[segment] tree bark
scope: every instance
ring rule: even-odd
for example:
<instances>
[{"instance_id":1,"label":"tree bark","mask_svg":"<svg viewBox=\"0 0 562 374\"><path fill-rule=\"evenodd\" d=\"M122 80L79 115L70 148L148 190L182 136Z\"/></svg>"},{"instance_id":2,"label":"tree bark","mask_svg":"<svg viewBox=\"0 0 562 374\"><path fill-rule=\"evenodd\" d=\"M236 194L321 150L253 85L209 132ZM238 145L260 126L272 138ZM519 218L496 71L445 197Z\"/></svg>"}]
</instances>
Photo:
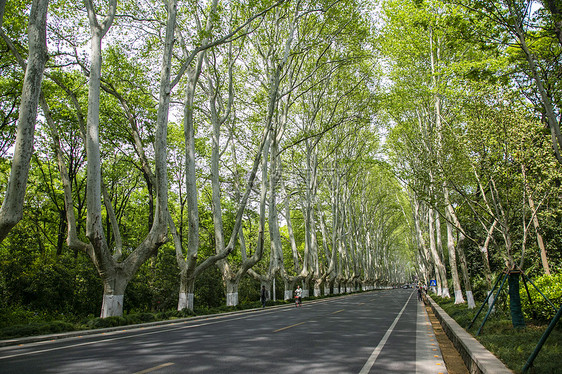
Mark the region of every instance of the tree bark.
<instances>
[{"instance_id":1,"label":"tree bark","mask_svg":"<svg viewBox=\"0 0 562 374\"><path fill-rule=\"evenodd\" d=\"M529 208L531 209L532 219L536 234L538 247L540 252L541 262L546 275L550 275L550 269L547 255L546 250L542 236L540 232L540 227L537 215L537 209L535 208L535 204L531 194L530 188L527 182L526 176L525 165L521 165L522 173L524 180L526 192L527 192Z\"/></svg>"},{"instance_id":2,"label":"tree bark","mask_svg":"<svg viewBox=\"0 0 562 374\"><path fill-rule=\"evenodd\" d=\"M449 219L446 223L447 229L447 244L449 256L449 262L453 284L454 291L455 297L455 304L460 304L465 302L463 295L458 272L456 255L455 242L453 232L453 226Z\"/></svg>"},{"instance_id":3,"label":"tree bark","mask_svg":"<svg viewBox=\"0 0 562 374\"><path fill-rule=\"evenodd\" d=\"M31 9L28 28L29 48L27 66L26 66L18 117L16 139L8 183L0 211L0 243L5 239L10 231L21 219L23 215L23 208L31 158L33 153L34 133L42 79L45 65L47 58L46 31L48 0L34 0ZM0 23L2 24L5 1L1 5L2 16ZM3 39L7 38L1 29Z\"/></svg>"}]
</instances>

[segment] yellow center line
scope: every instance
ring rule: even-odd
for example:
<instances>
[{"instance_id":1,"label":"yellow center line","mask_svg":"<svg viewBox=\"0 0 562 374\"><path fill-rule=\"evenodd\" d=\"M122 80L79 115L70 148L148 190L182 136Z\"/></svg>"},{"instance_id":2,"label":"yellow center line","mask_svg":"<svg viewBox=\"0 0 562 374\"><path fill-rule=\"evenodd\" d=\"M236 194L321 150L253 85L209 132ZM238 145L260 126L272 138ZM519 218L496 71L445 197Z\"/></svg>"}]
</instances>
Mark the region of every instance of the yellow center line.
<instances>
[{"instance_id":1,"label":"yellow center line","mask_svg":"<svg viewBox=\"0 0 562 374\"><path fill-rule=\"evenodd\" d=\"M170 362L169 363L165 363L155 367L147 369L134 373L135 374L144 374L149 373L162 368L173 365L175 364Z\"/></svg>"},{"instance_id":2,"label":"yellow center line","mask_svg":"<svg viewBox=\"0 0 562 374\"><path fill-rule=\"evenodd\" d=\"M346 309L344 309L337 311L330 314L336 314L344 311Z\"/></svg>"},{"instance_id":3,"label":"yellow center line","mask_svg":"<svg viewBox=\"0 0 562 374\"><path fill-rule=\"evenodd\" d=\"M274 333L277 332L285 330L302 324L307 323L303 321L304 322L302 322L295 324L273 331Z\"/></svg>"}]
</instances>

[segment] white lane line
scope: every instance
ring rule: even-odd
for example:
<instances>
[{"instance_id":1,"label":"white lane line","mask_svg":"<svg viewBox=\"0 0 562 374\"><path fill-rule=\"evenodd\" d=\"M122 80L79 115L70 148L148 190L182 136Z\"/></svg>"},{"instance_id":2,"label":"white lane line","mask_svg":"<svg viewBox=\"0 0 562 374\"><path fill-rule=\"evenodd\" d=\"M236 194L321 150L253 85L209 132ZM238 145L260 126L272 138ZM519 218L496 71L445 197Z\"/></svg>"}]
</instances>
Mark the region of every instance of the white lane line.
<instances>
[{"instance_id":1,"label":"white lane line","mask_svg":"<svg viewBox=\"0 0 562 374\"><path fill-rule=\"evenodd\" d=\"M166 367L173 365L175 364L170 362L168 363L162 364L152 368L147 369L134 373L135 374L146 374L160 369Z\"/></svg>"},{"instance_id":2,"label":"white lane line","mask_svg":"<svg viewBox=\"0 0 562 374\"><path fill-rule=\"evenodd\" d=\"M375 362L383 348L401 316L403 313L412 295L411 293L410 296L387 331L381 340L378 345L374 350L369 358L363 367L359 374L368 374Z\"/></svg>"}]
</instances>

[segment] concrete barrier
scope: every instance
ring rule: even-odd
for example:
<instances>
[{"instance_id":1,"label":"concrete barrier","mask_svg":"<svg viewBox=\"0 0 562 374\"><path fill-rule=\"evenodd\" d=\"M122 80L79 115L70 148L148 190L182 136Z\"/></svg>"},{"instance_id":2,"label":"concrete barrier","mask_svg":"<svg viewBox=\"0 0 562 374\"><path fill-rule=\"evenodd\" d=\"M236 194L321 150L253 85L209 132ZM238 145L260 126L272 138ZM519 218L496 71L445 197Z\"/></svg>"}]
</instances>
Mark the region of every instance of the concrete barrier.
<instances>
[{"instance_id":1,"label":"concrete barrier","mask_svg":"<svg viewBox=\"0 0 562 374\"><path fill-rule=\"evenodd\" d=\"M465 330L452 318L428 295L426 299L429 303L439 321L443 329L463 359L468 369L471 374L501 374L508 373L513 374L513 371L509 369L495 356L490 352L479 342Z\"/></svg>"}]
</instances>

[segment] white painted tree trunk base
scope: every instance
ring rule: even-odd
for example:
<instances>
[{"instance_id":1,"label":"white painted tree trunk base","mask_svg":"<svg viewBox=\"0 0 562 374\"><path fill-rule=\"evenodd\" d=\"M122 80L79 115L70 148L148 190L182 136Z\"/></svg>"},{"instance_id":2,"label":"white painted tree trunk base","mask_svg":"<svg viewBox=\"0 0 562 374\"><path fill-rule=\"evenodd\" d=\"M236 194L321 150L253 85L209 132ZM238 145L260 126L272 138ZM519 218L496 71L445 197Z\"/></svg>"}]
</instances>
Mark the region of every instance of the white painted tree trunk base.
<instances>
[{"instance_id":1,"label":"white painted tree trunk base","mask_svg":"<svg viewBox=\"0 0 562 374\"><path fill-rule=\"evenodd\" d=\"M193 310L194 306L194 294L192 293L181 293L179 294L178 305L178 311L185 309Z\"/></svg>"},{"instance_id":2,"label":"white painted tree trunk base","mask_svg":"<svg viewBox=\"0 0 562 374\"><path fill-rule=\"evenodd\" d=\"M326 296L330 295L330 289L329 287L325 287L324 290L324 295Z\"/></svg>"},{"instance_id":3,"label":"white painted tree trunk base","mask_svg":"<svg viewBox=\"0 0 562 374\"><path fill-rule=\"evenodd\" d=\"M455 304L461 304L465 302L463 295L462 290L455 290Z\"/></svg>"},{"instance_id":4,"label":"white painted tree trunk base","mask_svg":"<svg viewBox=\"0 0 562 374\"><path fill-rule=\"evenodd\" d=\"M309 296L309 290L307 289L303 289L302 296L302 298L308 298Z\"/></svg>"},{"instance_id":5,"label":"white painted tree trunk base","mask_svg":"<svg viewBox=\"0 0 562 374\"><path fill-rule=\"evenodd\" d=\"M314 297L318 297L321 296L321 292L320 288L314 288L313 293L314 293Z\"/></svg>"},{"instance_id":6,"label":"white painted tree trunk base","mask_svg":"<svg viewBox=\"0 0 562 374\"><path fill-rule=\"evenodd\" d=\"M442 297L444 298L448 298L452 297L450 295L449 288L443 288L442 291Z\"/></svg>"},{"instance_id":7,"label":"white painted tree trunk base","mask_svg":"<svg viewBox=\"0 0 562 374\"><path fill-rule=\"evenodd\" d=\"M226 296L226 305L229 306L237 306L238 304L238 292L233 292L235 293L227 293Z\"/></svg>"},{"instance_id":8,"label":"white painted tree trunk base","mask_svg":"<svg viewBox=\"0 0 562 374\"><path fill-rule=\"evenodd\" d=\"M468 307L468 309L474 309L476 306L473 295L472 291L467 291L466 294L467 301Z\"/></svg>"},{"instance_id":9,"label":"white painted tree trunk base","mask_svg":"<svg viewBox=\"0 0 562 374\"><path fill-rule=\"evenodd\" d=\"M114 316L123 316L123 307L124 295L103 295L103 300L101 314L100 318L104 318Z\"/></svg>"},{"instance_id":10,"label":"white painted tree trunk base","mask_svg":"<svg viewBox=\"0 0 562 374\"><path fill-rule=\"evenodd\" d=\"M292 290L285 290L284 293L284 300L288 300L292 299L293 295L293 294Z\"/></svg>"},{"instance_id":11,"label":"white painted tree trunk base","mask_svg":"<svg viewBox=\"0 0 562 374\"><path fill-rule=\"evenodd\" d=\"M334 294L336 295L340 293L339 287L334 287Z\"/></svg>"}]
</instances>

